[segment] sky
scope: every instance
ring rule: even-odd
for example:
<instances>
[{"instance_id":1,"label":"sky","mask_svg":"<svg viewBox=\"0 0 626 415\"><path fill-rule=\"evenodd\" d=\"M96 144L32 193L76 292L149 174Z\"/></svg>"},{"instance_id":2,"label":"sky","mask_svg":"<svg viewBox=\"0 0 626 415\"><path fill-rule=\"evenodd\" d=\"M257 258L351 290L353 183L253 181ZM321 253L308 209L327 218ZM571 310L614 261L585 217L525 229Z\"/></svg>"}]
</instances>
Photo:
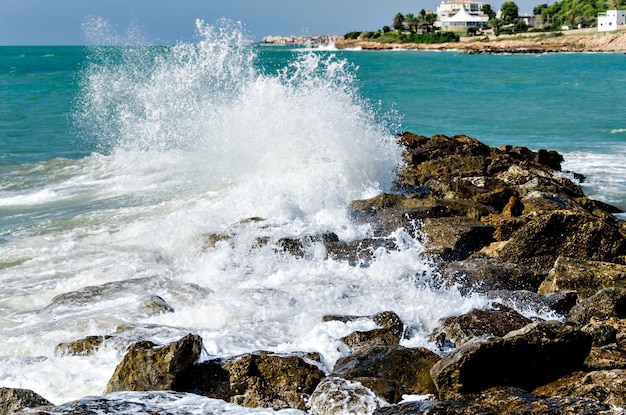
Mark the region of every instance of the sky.
<instances>
[{"instance_id":1,"label":"sky","mask_svg":"<svg viewBox=\"0 0 626 415\"><path fill-rule=\"evenodd\" d=\"M342 35L351 31L375 31L386 25L392 26L393 18L397 13L409 13L418 14L420 9L435 10L441 0L0 0L0 45L80 45L88 42L89 25L96 21L105 22L114 32L122 34L134 27L148 44L170 44L192 41L195 35L195 20L200 19L209 24L215 24L221 17L241 23L246 34L253 41L260 41L266 35ZM535 5L540 4L541 0L517 0L521 13L530 13ZM499 10L502 0L490 4L494 10Z\"/></svg>"}]
</instances>

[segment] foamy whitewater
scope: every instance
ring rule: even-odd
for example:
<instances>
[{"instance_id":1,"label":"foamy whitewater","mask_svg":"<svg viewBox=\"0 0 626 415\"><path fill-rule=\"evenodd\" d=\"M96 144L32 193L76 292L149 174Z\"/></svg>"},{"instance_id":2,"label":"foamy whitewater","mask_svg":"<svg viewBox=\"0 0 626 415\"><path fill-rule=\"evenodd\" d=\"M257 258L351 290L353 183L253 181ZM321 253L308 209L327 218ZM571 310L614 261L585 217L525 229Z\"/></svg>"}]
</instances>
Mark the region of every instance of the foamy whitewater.
<instances>
[{"instance_id":1,"label":"foamy whitewater","mask_svg":"<svg viewBox=\"0 0 626 415\"><path fill-rule=\"evenodd\" d=\"M425 337L441 317L486 304L479 297L463 298L455 290L438 290L431 283L435 271L423 254L423 247L400 228L391 236L401 248L396 252L377 251L370 266L356 266L326 258L323 247L312 243L304 260L274 249L277 239L332 231L346 241L369 234L370 228L351 224L346 209L351 200L370 197L388 188L401 161L401 150L385 128L385 121L359 96L350 64L335 57L304 52L281 72L268 76L254 67L254 50L238 45L240 33L198 24L201 41L158 50L153 48L95 49L81 79L83 91L75 117L80 127L97 140L103 151L76 161L60 159L29 166L13 175L11 191L1 191L0 205L12 210L18 226L0 247L2 295L0 301L0 384L31 389L57 404L101 392L123 355L112 343L92 356L60 356L54 349L59 343L125 330L115 339L146 338L164 344L190 332L202 335L205 347L204 358L235 355L256 350L321 352L327 370L348 350L338 339L354 330L374 328L368 318L349 323L321 322L325 314L367 315L386 310L395 310L409 327L407 346L429 345ZM157 314L144 306L158 296L175 311ZM232 239L208 246L208 234L229 234ZM259 238L270 242L259 247Z\"/></svg>"},{"instance_id":2,"label":"foamy whitewater","mask_svg":"<svg viewBox=\"0 0 626 415\"><path fill-rule=\"evenodd\" d=\"M394 251L377 250L370 265L327 259L322 245L311 243L302 259L275 248L279 239L335 232L344 242L366 237L371 228L353 225L346 209L351 200L371 197L388 189L401 162L401 151L388 127L399 122L395 113L382 111L360 95L353 65L332 53L300 52L285 68L273 73L258 66L255 48L248 47L239 29L226 23L215 27L198 22L198 42L165 48L129 47L92 47L81 72L80 95L72 118L78 130L95 142L99 152L74 160L62 158L20 166L0 181L0 206L5 214L0 240L0 386L31 389L57 404L102 392L123 354L123 341L147 339L164 344L191 332L201 335L205 348L202 358L225 357L258 350L320 352L327 370L348 351L339 339L353 331L375 328L370 320L321 322L327 314L366 315L393 309L406 324L408 337L402 345L435 348L426 338L440 318L488 305L488 300L477 295L462 297L455 289L436 288L437 270L424 254L423 246L402 228L389 235L400 249ZM54 351L57 345L87 336L117 334L92 356L64 356ZM190 400L202 406L237 412L233 407L200 397L176 403L182 412ZM208 243L212 234L230 236L213 244ZM174 312L158 312L148 304L172 308ZM244 414L269 411L239 408Z\"/></svg>"}]
</instances>

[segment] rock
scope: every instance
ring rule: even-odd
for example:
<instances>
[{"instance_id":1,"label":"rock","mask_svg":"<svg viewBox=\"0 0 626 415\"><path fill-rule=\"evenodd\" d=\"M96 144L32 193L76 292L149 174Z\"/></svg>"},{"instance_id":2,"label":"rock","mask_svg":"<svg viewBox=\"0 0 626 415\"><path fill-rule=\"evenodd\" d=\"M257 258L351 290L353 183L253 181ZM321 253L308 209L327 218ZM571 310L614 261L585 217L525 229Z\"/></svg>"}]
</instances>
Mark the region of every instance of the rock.
<instances>
[{"instance_id":1,"label":"rock","mask_svg":"<svg viewBox=\"0 0 626 415\"><path fill-rule=\"evenodd\" d=\"M610 370L615 369L626 369L626 350L615 344L610 344L599 347L592 347L590 352L584 363L584 366L587 371Z\"/></svg>"},{"instance_id":2,"label":"rock","mask_svg":"<svg viewBox=\"0 0 626 415\"><path fill-rule=\"evenodd\" d=\"M489 389L477 395L468 397L462 400L449 400L445 401L429 400L403 403L396 405L384 406L375 411L374 415L504 415L623 415L625 411L592 400L580 398L552 397L539 396L517 388L495 388Z\"/></svg>"},{"instance_id":3,"label":"rock","mask_svg":"<svg viewBox=\"0 0 626 415\"><path fill-rule=\"evenodd\" d=\"M230 378L230 374L224 366L224 362L220 360L210 360L193 364L179 376L173 388L176 391L192 393L226 401L229 401L231 397Z\"/></svg>"},{"instance_id":4,"label":"rock","mask_svg":"<svg viewBox=\"0 0 626 415\"><path fill-rule=\"evenodd\" d=\"M598 320L605 320L614 317L621 319L626 317L626 288L613 287L604 289L576 304L570 311L567 316L568 321L577 323L582 326L588 324L594 316Z\"/></svg>"},{"instance_id":5,"label":"rock","mask_svg":"<svg viewBox=\"0 0 626 415\"><path fill-rule=\"evenodd\" d=\"M532 218L528 215L517 217L509 217L502 214L490 214L481 218L481 221L486 224L490 225L494 227L493 240L499 242L509 240L513 234L529 222Z\"/></svg>"},{"instance_id":6,"label":"rock","mask_svg":"<svg viewBox=\"0 0 626 415\"><path fill-rule=\"evenodd\" d=\"M445 399L455 399L469 393L477 393L494 386L512 386L530 389L558 378L581 368L583 363L591 348L591 337L581 331L554 321L531 323L520 330L510 332L505 337L473 338L432 366L431 374L438 390L439 397Z\"/></svg>"},{"instance_id":7,"label":"rock","mask_svg":"<svg viewBox=\"0 0 626 415\"><path fill-rule=\"evenodd\" d=\"M554 396L583 398L592 400L613 406L622 407L626 406L626 370L622 369L596 371L587 373L583 372L577 372L564 377L552 383L536 388L533 392L539 394Z\"/></svg>"},{"instance_id":8,"label":"rock","mask_svg":"<svg viewBox=\"0 0 626 415\"><path fill-rule=\"evenodd\" d=\"M142 308L146 311L148 315L154 315L166 313L174 312L174 309L161 297L157 295L148 295L141 298L141 302Z\"/></svg>"},{"instance_id":9,"label":"rock","mask_svg":"<svg viewBox=\"0 0 626 415\"><path fill-rule=\"evenodd\" d=\"M391 330L394 335L401 339L403 335L404 331L404 324L400 318L395 312L391 311L384 311L375 314L371 317L374 322L382 328Z\"/></svg>"},{"instance_id":10,"label":"rock","mask_svg":"<svg viewBox=\"0 0 626 415\"><path fill-rule=\"evenodd\" d=\"M133 391L164 390L173 389L179 380L180 375L190 368L193 363L198 360L202 347L202 339L198 335L188 334L188 335L169 345L158 347L152 342L144 341L131 345L123 359L116 368L106 388L105 393L124 390Z\"/></svg>"},{"instance_id":11,"label":"rock","mask_svg":"<svg viewBox=\"0 0 626 415\"><path fill-rule=\"evenodd\" d=\"M53 406L53 404L33 391L25 389L11 388L0 387L0 415L9 415L17 411L28 408L35 408L45 406Z\"/></svg>"},{"instance_id":12,"label":"rock","mask_svg":"<svg viewBox=\"0 0 626 415\"><path fill-rule=\"evenodd\" d=\"M360 331L354 332L340 339L353 351L360 349L365 349L374 346L397 346L402 338L404 333L404 325L397 314L392 311L385 311L369 316L335 316L329 315L323 317L322 321L340 321L344 322L353 321L360 318L369 318L381 328L366 331Z\"/></svg>"},{"instance_id":13,"label":"rock","mask_svg":"<svg viewBox=\"0 0 626 415\"><path fill-rule=\"evenodd\" d=\"M615 225L586 213L566 210L558 210L541 215L536 218L517 231L500 251L498 259L504 261L527 265L542 270L547 274L559 256L588 260L626 263L626 239Z\"/></svg>"},{"instance_id":14,"label":"rock","mask_svg":"<svg viewBox=\"0 0 626 415\"><path fill-rule=\"evenodd\" d=\"M349 207L351 215L357 223L368 223L372 225L374 232L374 236L388 236L399 228L403 228L409 232L415 235L416 222L428 217L438 217L451 216L450 208L443 202L431 199L416 198L408 196L391 194L381 194L370 199L364 200L357 200L350 203Z\"/></svg>"},{"instance_id":15,"label":"rock","mask_svg":"<svg viewBox=\"0 0 626 415\"><path fill-rule=\"evenodd\" d=\"M429 371L433 364L439 360L439 356L425 348L407 348L399 346L376 346L366 350L360 350L350 355L340 358L333 369L332 375L353 381L359 382L371 390L380 398L388 402L399 402L403 394L426 394L436 392Z\"/></svg>"},{"instance_id":16,"label":"rock","mask_svg":"<svg viewBox=\"0 0 626 415\"><path fill-rule=\"evenodd\" d=\"M505 206L502 211L502 216L509 217L516 217L521 216L524 211L524 204L515 196L510 196L509 200Z\"/></svg>"},{"instance_id":17,"label":"rock","mask_svg":"<svg viewBox=\"0 0 626 415\"><path fill-rule=\"evenodd\" d=\"M602 346L617 342L619 336L626 334L626 319L614 317L605 318L601 316L602 317L591 317L587 323L580 329L586 332L592 336L594 346Z\"/></svg>"},{"instance_id":18,"label":"rock","mask_svg":"<svg viewBox=\"0 0 626 415\"><path fill-rule=\"evenodd\" d=\"M531 312L537 314L544 314L553 312L565 316L576 303L577 299L577 294L572 291L558 293L546 296L527 290L495 290L486 292L487 296L495 301L517 309Z\"/></svg>"},{"instance_id":19,"label":"rock","mask_svg":"<svg viewBox=\"0 0 626 415\"><path fill-rule=\"evenodd\" d=\"M136 297L136 301L132 301L132 307L128 306L128 313L136 313L141 316L150 316L173 311L172 307L164 300L162 296L176 297L185 302L190 302L203 299L213 291L194 284L178 282L158 275L157 277L145 277L111 282L99 285L84 287L78 290L65 293L55 296L43 311L51 313L59 306L85 306L100 302L104 302L122 296Z\"/></svg>"},{"instance_id":20,"label":"rock","mask_svg":"<svg viewBox=\"0 0 626 415\"><path fill-rule=\"evenodd\" d=\"M563 291L576 291L582 299L587 298L603 288L618 286L626 288L626 265L617 264L609 262L583 260L559 256L555 262L547 277L540 285L538 292L542 294L548 294Z\"/></svg>"},{"instance_id":21,"label":"rock","mask_svg":"<svg viewBox=\"0 0 626 415\"><path fill-rule=\"evenodd\" d=\"M488 258L474 256L464 260L441 263L440 268L447 287L456 286L463 295L475 292L482 293L497 290L525 290L536 291L542 279L527 267L508 262L503 262Z\"/></svg>"},{"instance_id":22,"label":"rock","mask_svg":"<svg viewBox=\"0 0 626 415\"><path fill-rule=\"evenodd\" d=\"M336 377L328 377L321 381L309 399L308 404L311 413L315 415L341 415L350 414L369 415L382 405L373 392L358 382L352 382L348 380Z\"/></svg>"},{"instance_id":23,"label":"rock","mask_svg":"<svg viewBox=\"0 0 626 415\"><path fill-rule=\"evenodd\" d=\"M287 408L306 409L306 401L324 376L324 373L319 366L296 355L279 355L264 351L239 356L226 362L223 368L230 373L230 402L249 407L263 407L276 409Z\"/></svg>"},{"instance_id":24,"label":"rock","mask_svg":"<svg viewBox=\"0 0 626 415\"><path fill-rule=\"evenodd\" d=\"M269 415L273 414L280 415L306 415L305 412L293 409L287 409L276 411L265 409L245 409L235 404L191 394L171 391L150 391L146 392L117 392L101 396L90 396L49 408L41 408L34 412L30 411L18 412L19 415L33 414L42 415L88 415L103 414L172 415L195 414L201 415L218 414L250 414Z\"/></svg>"},{"instance_id":25,"label":"rock","mask_svg":"<svg viewBox=\"0 0 626 415\"><path fill-rule=\"evenodd\" d=\"M372 315L365 316L347 315L326 315L322 317L322 322L335 321L339 321L345 323L359 319L364 318L370 319L381 328L390 330L400 339L404 332L404 324L398 315L392 311L383 311Z\"/></svg>"},{"instance_id":26,"label":"rock","mask_svg":"<svg viewBox=\"0 0 626 415\"><path fill-rule=\"evenodd\" d=\"M493 304L494 309L488 310L474 309L467 313L457 316L447 317L439 321L439 327L432 335L433 338L441 338L441 333L458 347L471 338L485 336L496 336L501 337L514 330L517 330L533 322L514 310L501 304Z\"/></svg>"},{"instance_id":27,"label":"rock","mask_svg":"<svg viewBox=\"0 0 626 415\"><path fill-rule=\"evenodd\" d=\"M388 329L374 329L367 331L357 331L341 338L341 341L347 345L352 352L363 349L367 349L374 346L398 346L400 339L394 332Z\"/></svg>"},{"instance_id":28,"label":"rock","mask_svg":"<svg viewBox=\"0 0 626 415\"><path fill-rule=\"evenodd\" d=\"M466 258L472 253L477 251L491 242L494 229L493 227L470 219L459 217L451 218L440 218L436 220L425 219L420 227L421 231L427 235L424 245L429 253L434 253L440 258L445 261L461 260Z\"/></svg>"},{"instance_id":29,"label":"rock","mask_svg":"<svg viewBox=\"0 0 626 415\"><path fill-rule=\"evenodd\" d=\"M107 340L111 339L114 336L108 335L95 335L93 336L89 336L72 342L62 343L56 346L55 353L62 356L67 355L83 356L95 353L103 344Z\"/></svg>"}]
</instances>

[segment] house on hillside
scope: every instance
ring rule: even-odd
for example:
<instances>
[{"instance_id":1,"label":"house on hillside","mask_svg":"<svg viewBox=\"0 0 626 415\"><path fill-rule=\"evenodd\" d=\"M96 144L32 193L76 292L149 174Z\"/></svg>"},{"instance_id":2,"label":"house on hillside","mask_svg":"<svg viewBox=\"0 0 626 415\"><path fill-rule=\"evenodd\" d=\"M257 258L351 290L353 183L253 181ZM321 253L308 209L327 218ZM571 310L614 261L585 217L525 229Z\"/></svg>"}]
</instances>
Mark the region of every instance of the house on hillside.
<instances>
[{"instance_id":1,"label":"house on hillside","mask_svg":"<svg viewBox=\"0 0 626 415\"><path fill-rule=\"evenodd\" d=\"M484 2L464 0L442 0L436 11L437 19L435 26L444 31L465 32L470 28L479 29L486 28L490 16L483 12L483 7L490 4Z\"/></svg>"},{"instance_id":2,"label":"house on hillside","mask_svg":"<svg viewBox=\"0 0 626 415\"><path fill-rule=\"evenodd\" d=\"M597 23L598 31L613 31L618 29L618 25L622 25L626 24L626 14L624 10L615 10L608 10L602 13L598 13L598 19Z\"/></svg>"}]
</instances>

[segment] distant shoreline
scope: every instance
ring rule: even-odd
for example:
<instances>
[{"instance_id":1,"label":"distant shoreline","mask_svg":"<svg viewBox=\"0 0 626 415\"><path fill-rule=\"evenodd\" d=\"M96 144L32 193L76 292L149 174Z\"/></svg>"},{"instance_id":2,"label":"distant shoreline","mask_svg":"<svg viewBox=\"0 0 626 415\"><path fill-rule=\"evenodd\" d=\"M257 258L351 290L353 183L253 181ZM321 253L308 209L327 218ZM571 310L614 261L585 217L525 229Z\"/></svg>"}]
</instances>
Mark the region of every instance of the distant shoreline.
<instances>
[{"instance_id":1,"label":"distant shoreline","mask_svg":"<svg viewBox=\"0 0 626 415\"><path fill-rule=\"evenodd\" d=\"M386 50L398 49L415 50L457 50L468 54L491 53L544 53L567 52L603 52L626 53L626 26L621 26L618 31L604 32L598 32L596 28L580 29L558 32L523 33L512 35L488 36L484 35L471 37L465 35L459 42L436 44L418 44L408 43L402 44L355 40L339 40L334 45L339 49Z\"/></svg>"}]
</instances>

